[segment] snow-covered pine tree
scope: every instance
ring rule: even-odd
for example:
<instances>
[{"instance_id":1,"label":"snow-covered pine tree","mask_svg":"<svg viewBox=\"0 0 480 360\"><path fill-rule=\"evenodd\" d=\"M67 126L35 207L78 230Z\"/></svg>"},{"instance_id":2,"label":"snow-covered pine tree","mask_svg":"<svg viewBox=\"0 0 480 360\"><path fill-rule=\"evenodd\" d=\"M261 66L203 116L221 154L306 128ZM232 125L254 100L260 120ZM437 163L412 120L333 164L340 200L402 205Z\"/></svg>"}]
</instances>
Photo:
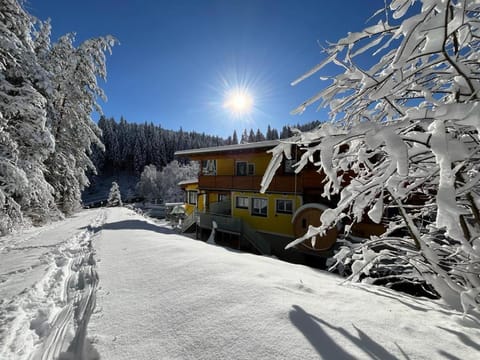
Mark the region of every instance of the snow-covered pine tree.
<instances>
[{"instance_id":1,"label":"snow-covered pine tree","mask_svg":"<svg viewBox=\"0 0 480 360\"><path fill-rule=\"evenodd\" d=\"M266 140L274 140L273 137L273 133L270 125L268 125L266 133Z\"/></svg>"},{"instance_id":2,"label":"snow-covered pine tree","mask_svg":"<svg viewBox=\"0 0 480 360\"><path fill-rule=\"evenodd\" d=\"M119 186L117 182L112 182L112 183L107 201L107 206L111 207L122 206L123 204L121 198L121 194Z\"/></svg>"},{"instance_id":3,"label":"snow-covered pine tree","mask_svg":"<svg viewBox=\"0 0 480 360\"><path fill-rule=\"evenodd\" d=\"M291 130L289 126L283 126L279 136L280 139L285 139L291 136L292 134Z\"/></svg>"},{"instance_id":4,"label":"snow-covered pine tree","mask_svg":"<svg viewBox=\"0 0 480 360\"><path fill-rule=\"evenodd\" d=\"M279 137L278 130L274 128L273 130L272 128L272 136L271 134L272 140L276 140L280 138Z\"/></svg>"},{"instance_id":5,"label":"snow-covered pine tree","mask_svg":"<svg viewBox=\"0 0 480 360\"><path fill-rule=\"evenodd\" d=\"M131 157L132 148L134 149L137 136L140 127L144 127L146 125L133 124L129 124L122 115L118 124L116 124L117 133L118 141L118 154L116 157L118 162L127 162ZM147 146L150 146L146 138L143 144L143 150L146 157L149 157ZM142 166L137 169L141 170Z\"/></svg>"},{"instance_id":6,"label":"snow-covered pine tree","mask_svg":"<svg viewBox=\"0 0 480 360\"><path fill-rule=\"evenodd\" d=\"M22 193L28 188L28 182L24 171L17 166L18 156L17 144L12 139L9 133L4 130L6 126L7 122L0 111L0 236L10 232L23 222L23 215L20 206L17 201Z\"/></svg>"},{"instance_id":7,"label":"snow-covered pine tree","mask_svg":"<svg viewBox=\"0 0 480 360\"><path fill-rule=\"evenodd\" d=\"M154 162L154 154L155 150L154 150L153 146L155 142L155 127L154 125L151 121L150 123L143 125L145 126L146 146L145 150L146 154L146 164L153 164Z\"/></svg>"},{"instance_id":8,"label":"snow-covered pine tree","mask_svg":"<svg viewBox=\"0 0 480 360\"><path fill-rule=\"evenodd\" d=\"M145 127L141 126L137 127L137 131L133 145L133 149L134 171L136 175L140 174L146 163L147 156L145 146L146 148L146 142Z\"/></svg>"},{"instance_id":9,"label":"snow-covered pine tree","mask_svg":"<svg viewBox=\"0 0 480 360\"><path fill-rule=\"evenodd\" d=\"M39 64L34 49L32 36L33 20L23 9L16 0L0 0L1 15L0 20L0 177L0 215L1 219L0 233L8 232L22 221L24 215L35 222L40 223L48 220L55 212L51 187L44 178L45 168L44 162L54 147L53 137L46 127L46 100L42 94L49 91L48 73Z\"/></svg>"},{"instance_id":10,"label":"snow-covered pine tree","mask_svg":"<svg viewBox=\"0 0 480 360\"><path fill-rule=\"evenodd\" d=\"M40 57L44 66L52 75L52 89L47 95L49 105L48 109L49 127L55 139L55 150L49 157L46 162L48 168L47 179L55 190L55 201L63 213L70 214L80 207L81 199L81 192L89 183L86 172L91 171L95 172L95 168L89 157L93 144L103 150L103 145L100 140L100 130L91 118L91 114L94 110L101 112L100 105L96 102L98 97L105 99L105 95L97 82L97 77L106 78L105 52L110 52L115 40L110 36L87 40L77 47L73 44L75 40L73 34L64 35Z\"/></svg>"},{"instance_id":11,"label":"snow-covered pine tree","mask_svg":"<svg viewBox=\"0 0 480 360\"><path fill-rule=\"evenodd\" d=\"M266 140L265 136L263 134L260 130L261 129L257 129L257 131L255 135L255 141L257 142Z\"/></svg>"},{"instance_id":12,"label":"snow-covered pine tree","mask_svg":"<svg viewBox=\"0 0 480 360\"><path fill-rule=\"evenodd\" d=\"M101 116L98 122L98 125L102 132L102 142L105 148L105 166L112 167L119 167L122 162L119 139L118 125L112 117L108 119L103 116Z\"/></svg>"},{"instance_id":13,"label":"snow-covered pine tree","mask_svg":"<svg viewBox=\"0 0 480 360\"><path fill-rule=\"evenodd\" d=\"M247 129L244 129L241 136L240 143L241 144L248 143L248 136Z\"/></svg>"},{"instance_id":14,"label":"snow-covered pine tree","mask_svg":"<svg viewBox=\"0 0 480 360\"><path fill-rule=\"evenodd\" d=\"M385 17L366 29L349 35L327 48L325 60L294 82L295 84L322 70L328 64L338 65L341 70L326 88L308 100L293 112L300 113L308 106L318 101L331 109L332 122L310 132L299 133L273 150L273 158L262 184L265 191L284 155L290 157L292 143L303 148L304 153L297 166L297 172L310 162L326 175L323 196L341 195L337 207L322 213L320 228L310 227L306 235L290 244L292 246L323 232L346 217L352 222L359 222L367 214L374 222L387 221L388 229L382 236L369 240L357 248L344 248L336 255L337 261L351 264L354 279L394 278L401 281L425 280L452 306L466 312L472 307L480 311L480 55L480 0L422 0L420 6L411 0L392 0L375 15ZM342 179L350 170L355 173L348 186L342 185ZM361 57L372 67L359 67Z\"/></svg>"},{"instance_id":15,"label":"snow-covered pine tree","mask_svg":"<svg viewBox=\"0 0 480 360\"><path fill-rule=\"evenodd\" d=\"M255 131L254 133L253 129L250 129L248 137L247 142L252 143L256 141L255 135Z\"/></svg>"},{"instance_id":16,"label":"snow-covered pine tree","mask_svg":"<svg viewBox=\"0 0 480 360\"><path fill-rule=\"evenodd\" d=\"M160 137L161 127L157 126L153 126L153 137L151 146L152 152L150 155L152 164L161 165L162 163L162 159L163 155L160 153L162 148L161 139Z\"/></svg>"}]
</instances>

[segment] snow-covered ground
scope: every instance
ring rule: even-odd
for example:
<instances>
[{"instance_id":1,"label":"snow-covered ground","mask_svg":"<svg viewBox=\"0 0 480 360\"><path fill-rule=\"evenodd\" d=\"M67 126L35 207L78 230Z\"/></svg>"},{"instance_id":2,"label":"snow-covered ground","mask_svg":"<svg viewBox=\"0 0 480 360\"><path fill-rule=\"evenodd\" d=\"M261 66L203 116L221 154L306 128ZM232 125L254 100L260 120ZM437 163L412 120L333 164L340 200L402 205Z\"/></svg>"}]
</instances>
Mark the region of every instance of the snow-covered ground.
<instances>
[{"instance_id":1,"label":"snow-covered ground","mask_svg":"<svg viewBox=\"0 0 480 360\"><path fill-rule=\"evenodd\" d=\"M168 228L149 221L125 207L85 211L70 219L21 234L0 239L0 359L143 359L468 359L478 359L480 352L480 326L478 321L448 308L440 302L416 298L373 286L344 284L337 276L303 266L286 263L275 259L247 254L205 243L175 234ZM96 308L91 313L96 296Z\"/></svg>"},{"instance_id":2,"label":"snow-covered ground","mask_svg":"<svg viewBox=\"0 0 480 360\"><path fill-rule=\"evenodd\" d=\"M0 359L55 359L63 352L82 353L86 326L94 304L96 278L91 240L94 233L105 220L105 210L92 210L82 212L64 221L54 223L47 226L0 238Z\"/></svg>"}]
</instances>

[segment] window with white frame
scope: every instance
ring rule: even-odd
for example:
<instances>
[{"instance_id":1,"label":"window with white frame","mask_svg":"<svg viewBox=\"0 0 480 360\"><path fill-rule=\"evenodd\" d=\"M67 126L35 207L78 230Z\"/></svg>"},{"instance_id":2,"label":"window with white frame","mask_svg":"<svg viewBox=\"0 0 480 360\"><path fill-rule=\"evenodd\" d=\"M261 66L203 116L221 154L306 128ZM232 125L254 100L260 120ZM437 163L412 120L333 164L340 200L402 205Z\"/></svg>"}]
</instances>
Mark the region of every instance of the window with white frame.
<instances>
[{"instance_id":1,"label":"window with white frame","mask_svg":"<svg viewBox=\"0 0 480 360\"><path fill-rule=\"evenodd\" d=\"M262 216L266 217L268 214L268 203L267 199L263 198L252 198L252 203L251 214L257 216Z\"/></svg>"},{"instance_id":2,"label":"window with white frame","mask_svg":"<svg viewBox=\"0 0 480 360\"><path fill-rule=\"evenodd\" d=\"M238 176L253 176L255 173L255 165L252 163L248 163L243 161L240 161L236 162L235 174Z\"/></svg>"},{"instance_id":3,"label":"window with white frame","mask_svg":"<svg viewBox=\"0 0 480 360\"><path fill-rule=\"evenodd\" d=\"M248 209L248 203L249 199L250 198L246 197L237 196L236 199L236 208L247 209Z\"/></svg>"},{"instance_id":4,"label":"window with white frame","mask_svg":"<svg viewBox=\"0 0 480 360\"><path fill-rule=\"evenodd\" d=\"M187 203L193 205L197 205L198 196L198 192L196 191L187 191Z\"/></svg>"},{"instance_id":5,"label":"window with white frame","mask_svg":"<svg viewBox=\"0 0 480 360\"><path fill-rule=\"evenodd\" d=\"M276 202L276 211L277 213L292 214L293 212L293 202L292 200L284 199L277 199Z\"/></svg>"},{"instance_id":6,"label":"window with white frame","mask_svg":"<svg viewBox=\"0 0 480 360\"><path fill-rule=\"evenodd\" d=\"M215 176L217 172L217 167L216 160L212 159L208 160L202 160L202 175L213 176Z\"/></svg>"}]
</instances>

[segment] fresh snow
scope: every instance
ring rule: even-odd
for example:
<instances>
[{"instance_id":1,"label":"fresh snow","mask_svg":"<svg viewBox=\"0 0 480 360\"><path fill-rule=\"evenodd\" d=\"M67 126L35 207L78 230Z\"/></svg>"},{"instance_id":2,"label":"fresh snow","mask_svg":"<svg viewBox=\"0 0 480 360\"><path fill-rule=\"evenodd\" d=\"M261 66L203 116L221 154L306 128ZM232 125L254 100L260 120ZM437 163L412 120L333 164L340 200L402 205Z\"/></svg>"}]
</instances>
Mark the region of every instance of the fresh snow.
<instances>
[{"instance_id":1,"label":"fresh snow","mask_svg":"<svg viewBox=\"0 0 480 360\"><path fill-rule=\"evenodd\" d=\"M86 212L82 212L64 221L54 223L48 226L0 238L0 359L54 359L68 350L83 355L83 339L90 314L93 309L96 278L94 270L93 250L91 246L91 239L95 229L103 223L106 213L102 210L94 210Z\"/></svg>"},{"instance_id":2,"label":"fresh snow","mask_svg":"<svg viewBox=\"0 0 480 360\"><path fill-rule=\"evenodd\" d=\"M410 296L379 287L346 283L338 276L304 266L291 264L272 258L253 255L194 240L177 234L168 227L148 220L126 208L110 208L84 211L67 220L0 239L0 360L47 359L316 359L477 359L480 349L480 325L478 320L451 309L441 302Z\"/></svg>"}]
</instances>

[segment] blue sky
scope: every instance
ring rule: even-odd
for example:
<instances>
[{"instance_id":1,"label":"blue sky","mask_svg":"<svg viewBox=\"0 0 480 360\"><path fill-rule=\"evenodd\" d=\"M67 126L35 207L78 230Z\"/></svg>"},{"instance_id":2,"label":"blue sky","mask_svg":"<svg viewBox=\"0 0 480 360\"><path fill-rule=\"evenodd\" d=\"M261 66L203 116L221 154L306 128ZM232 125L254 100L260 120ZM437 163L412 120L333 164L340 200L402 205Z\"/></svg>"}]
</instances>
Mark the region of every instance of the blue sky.
<instances>
[{"instance_id":1,"label":"blue sky","mask_svg":"<svg viewBox=\"0 0 480 360\"><path fill-rule=\"evenodd\" d=\"M289 115L291 110L325 86L318 78L333 70L330 68L292 88L290 82L308 70L323 58L320 46L344 36L350 31L360 31L372 13L383 5L383 0L352 0L334 1L312 0L169 0L29 0L25 6L31 14L43 20L51 17L53 40L68 32L76 32L78 41L111 33L121 43L113 48L113 55L108 57L108 80L103 86L109 100L102 105L105 116L119 118L123 115L129 122L153 122L165 128L176 130L180 128L227 137L236 129L239 133L245 128L259 128L264 132L268 124L279 129L284 125L326 119L328 114L313 107L301 115ZM249 115L233 116L223 107L225 92L238 86L247 87L254 100L254 109Z\"/></svg>"}]
</instances>

